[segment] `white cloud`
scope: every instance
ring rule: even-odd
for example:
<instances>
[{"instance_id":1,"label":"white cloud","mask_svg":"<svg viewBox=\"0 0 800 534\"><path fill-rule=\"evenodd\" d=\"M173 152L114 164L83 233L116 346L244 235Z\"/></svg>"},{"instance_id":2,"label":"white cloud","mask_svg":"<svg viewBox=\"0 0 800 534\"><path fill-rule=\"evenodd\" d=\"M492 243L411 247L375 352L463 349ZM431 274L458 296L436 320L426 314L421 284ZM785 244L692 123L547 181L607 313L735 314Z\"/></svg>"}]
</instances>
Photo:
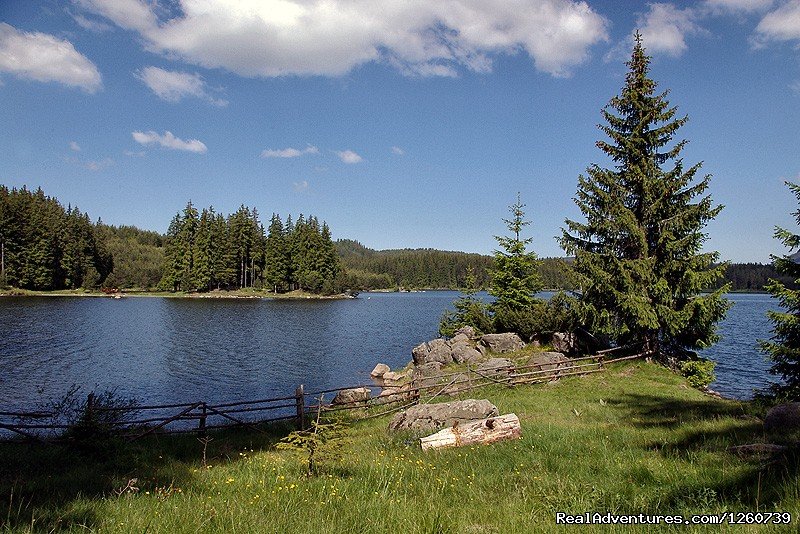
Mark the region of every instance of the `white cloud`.
<instances>
[{"instance_id":1,"label":"white cloud","mask_svg":"<svg viewBox=\"0 0 800 534\"><path fill-rule=\"evenodd\" d=\"M95 33L102 33L114 29L109 25L102 22L87 18L79 14L72 14L73 18L78 25L87 30L91 31Z\"/></svg>"},{"instance_id":2,"label":"white cloud","mask_svg":"<svg viewBox=\"0 0 800 534\"><path fill-rule=\"evenodd\" d=\"M186 151L203 154L207 152L207 148L205 144L196 139L185 141L174 136L170 131L166 131L163 136L153 131L144 132L138 131L133 131L132 136L135 141L143 145L157 144L165 148Z\"/></svg>"},{"instance_id":3,"label":"white cloud","mask_svg":"<svg viewBox=\"0 0 800 534\"><path fill-rule=\"evenodd\" d=\"M723 13L725 12L740 13L762 11L772 6L774 2L773 0L705 0L704 7L711 10L715 13Z\"/></svg>"},{"instance_id":4,"label":"white cloud","mask_svg":"<svg viewBox=\"0 0 800 534\"><path fill-rule=\"evenodd\" d=\"M680 9L669 3L654 3L649 5L649 11L638 18L638 23L646 51L651 54L663 52L675 57L679 56L686 50L685 35L704 32L696 23L698 13L690 8Z\"/></svg>"},{"instance_id":5,"label":"white cloud","mask_svg":"<svg viewBox=\"0 0 800 534\"><path fill-rule=\"evenodd\" d=\"M127 150L123 152L125 156L134 157L144 157L145 155L145 151L131 151Z\"/></svg>"},{"instance_id":6,"label":"white cloud","mask_svg":"<svg viewBox=\"0 0 800 534\"><path fill-rule=\"evenodd\" d=\"M147 49L208 68L223 68L247 77L271 77L287 75L341 75L368 62L381 61L399 68L404 73L425 76L452 76L461 68L481 72L490 71L495 54L527 52L539 70L558 76L568 76L572 68L586 60L591 46L607 39L608 21L594 11L584 0L405 0L401 2L368 2L358 0L181 0L181 15L160 21L150 3L143 0L74 0L77 5L94 14L102 16L121 27L139 32Z\"/></svg>"},{"instance_id":7,"label":"white cloud","mask_svg":"<svg viewBox=\"0 0 800 534\"><path fill-rule=\"evenodd\" d=\"M800 80L796 80L788 86L795 93L799 95L800 95Z\"/></svg>"},{"instance_id":8,"label":"white cloud","mask_svg":"<svg viewBox=\"0 0 800 534\"><path fill-rule=\"evenodd\" d=\"M90 93L96 92L102 85L100 73L93 63L77 51L69 41L60 39L48 34L37 32L21 32L8 24L0 22L0 72L8 72L20 78L43 82L56 82L72 87L78 87Z\"/></svg>"},{"instance_id":9,"label":"white cloud","mask_svg":"<svg viewBox=\"0 0 800 534\"><path fill-rule=\"evenodd\" d=\"M363 158L355 152L351 150L346 150L342 151L335 151L335 152L341 161L348 164L354 164L362 162Z\"/></svg>"},{"instance_id":10,"label":"white cloud","mask_svg":"<svg viewBox=\"0 0 800 534\"><path fill-rule=\"evenodd\" d=\"M76 142L75 141L71 141L69 144L69 148L73 151L77 151L75 152L81 151L81 149L80 145Z\"/></svg>"},{"instance_id":11,"label":"white cloud","mask_svg":"<svg viewBox=\"0 0 800 534\"><path fill-rule=\"evenodd\" d=\"M261 156L263 158L293 158L301 156L305 154L318 154L319 152L318 148L308 144L306 148L301 150L289 147L282 149L266 149L262 151Z\"/></svg>"},{"instance_id":12,"label":"white cloud","mask_svg":"<svg viewBox=\"0 0 800 534\"><path fill-rule=\"evenodd\" d=\"M396 146L392 146L391 148L391 152L396 155L404 155L405 153L405 151L401 148Z\"/></svg>"},{"instance_id":13,"label":"white cloud","mask_svg":"<svg viewBox=\"0 0 800 534\"><path fill-rule=\"evenodd\" d=\"M785 41L800 40L800 0L789 0L765 15L756 28L756 34L754 41L755 46L763 45L770 41Z\"/></svg>"},{"instance_id":14,"label":"white cloud","mask_svg":"<svg viewBox=\"0 0 800 534\"><path fill-rule=\"evenodd\" d=\"M160 99L171 102L177 102L186 97L197 97L217 106L226 106L228 101L214 98L208 93L206 84L201 75L182 72L165 70L154 66L149 66L134 74L143 81Z\"/></svg>"},{"instance_id":15,"label":"white cloud","mask_svg":"<svg viewBox=\"0 0 800 534\"><path fill-rule=\"evenodd\" d=\"M300 182L293 182L293 187L296 192L301 192L307 190L309 186L309 183L305 180L304 180Z\"/></svg>"}]
</instances>

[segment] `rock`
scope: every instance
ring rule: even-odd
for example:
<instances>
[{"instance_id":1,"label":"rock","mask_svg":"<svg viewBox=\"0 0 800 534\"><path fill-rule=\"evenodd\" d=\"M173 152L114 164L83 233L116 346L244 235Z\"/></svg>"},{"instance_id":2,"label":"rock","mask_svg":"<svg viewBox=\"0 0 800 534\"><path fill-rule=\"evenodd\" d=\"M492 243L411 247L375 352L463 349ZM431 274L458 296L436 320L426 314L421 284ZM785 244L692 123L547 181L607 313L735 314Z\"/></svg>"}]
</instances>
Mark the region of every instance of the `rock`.
<instances>
[{"instance_id":1,"label":"rock","mask_svg":"<svg viewBox=\"0 0 800 534\"><path fill-rule=\"evenodd\" d=\"M440 375L443 364L439 362L430 362L415 367L413 371L413 378L415 379L423 377L428 377Z\"/></svg>"},{"instance_id":2,"label":"rock","mask_svg":"<svg viewBox=\"0 0 800 534\"><path fill-rule=\"evenodd\" d=\"M430 431L468 421L480 420L499 415L498 408L487 400L468 399L460 401L436 404L423 404L413 406L403 412L397 413L388 426L390 430L398 430L405 429Z\"/></svg>"},{"instance_id":3,"label":"rock","mask_svg":"<svg viewBox=\"0 0 800 534\"><path fill-rule=\"evenodd\" d=\"M568 354L574 352L576 347L576 340L574 334L557 332L552 335L551 344L554 350L557 352Z\"/></svg>"},{"instance_id":4,"label":"rock","mask_svg":"<svg viewBox=\"0 0 800 534\"><path fill-rule=\"evenodd\" d=\"M526 372L545 371L549 371L571 366L571 360L563 354L559 352L541 352L533 355L526 363Z\"/></svg>"},{"instance_id":5,"label":"rock","mask_svg":"<svg viewBox=\"0 0 800 534\"><path fill-rule=\"evenodd\" d=\"M464 326L455 331L455 336L461 335L465 335L468 339L472 340L476 339L476 333L474 328L470 326Z\"/></svg>"},{"instance_id":6,"label":"rock","mask_svg":"<svg viewBox=\"0 0 800 534\"><path fill-rule=\"evenodd\" d=\"M390 371L383 374L382 378L384 386L392 387L393 386L400 386L408 377L409 371L399 372L394 372Z\"/></svg>"},{"instance_id":7,"label":"rock","mask_svg":"<svg viewBox=\"0 0 800 534\"><path fill-rule=\"evenodd\" d=\"M460 333L454 336L449 342L450 346L452 347L457 344L460 343L468 343L470 340L470 338L464 334Z\"/></svg>"},{"instance_id":8,"label":"rock","mask_svg":"<svg viewBox=\"0 0 800 534\"><path fill-rule=\"evenodd\" d=\"M382 363L378 363L374 368L370 374L374 378L383 378L384 374L391 371L390 367L387 365Z\"/></svg>"},{"instance_id":9,"label":"rock","mask_svg":"<svg viewBox=\"0 0 800 534\"><path fill-rule=\"evenodd\" d=\"M370 388L362 387L360 388L356 388L341 390L337 393L332 402L335 405L344 405L353 404L361 402L365 403L370 397Z\"/></svg>"},{"instance_id":10,"label":"rock","mask_svg":"<svg viewBox=\"0 0 800 534\"><path fill-rule=\"evenodd\" d=\"M488 376L495 377L507 377L514 371L515 367L514 363L510 360L505 358L492 358L478 365L476 371L479 373Z\"/></svg>"},{"instance_id":11,"label":"rock","mask_svg":"<svg viewBox=\"0 0 800 534\"><path fill-rule=\"evenodd\" d=\"M518 335L514 333L504 333L500 334L487 334L481 337L481 343L491 351L497 353L507 353L522 349L525 346L524 343Z\"/></svg>"},{"instance_id":12,"label":"rock","mask_svg":"<svg viewBox=\"0 0 800 534\"><path fill-rule=\"evenodd\" d=\"M384 387L379 395L378 400L379 403L385 403L405 401L410 400L411 396L412 398L411 384L405 384L398 387Z\"/></svg>"},{"instance_id":13,"label":"rock","mask_svg":"<svg viewBox=\"0 0 800 534\"><path fill-rule=\"evenodd\" d=\"M482 358L486 358L487 356L487 349L483 344L480 344L476 345L476 351L477 349L479 353L480 352Z\"/></svg>"},{"instance_id":14,"label":"rock","mask_svg":"<svg viewBox=\"0 0 800 534\"><path fill-rule=\"evenodd\" d=\"M415 365L420 365L425 364L427 360L427 356L430 352L430 348L426 342L424 342L417 346L412 349L412 355L413 361Z\"/></svg>"},{"instance_id":15,"label":"rock","mask_svg":"<svg viewBox=\"0 0 800 534\"><path fill-rule=\"evenodd\" d=\"M453 361L460 364L465 362L470 363L481 359L481 353L469 343L464 341L453 344L451 348L451 353Z\"/></svg>"},{"instance_id":16,"label":"rock","mask_svg":"<svg viewBox=\"0 0 800 534\"><path fill-rule=\"evenodd\" d=\"M792 402L790 403L782 404L775 406L768 411L764 420L764 428L767 433L788 436L794 436L800 433L800 402Z\"/></svg>"},{"instance_id":17,"label":"rock","mask_svg":"<svg viewBox=\"0 0 800 534\"><path fill-rule=\"evenodd\" d=\"M444 339L439 338L429 341L428 344L430 351L425 358L426 363L433 362L439 362L443 364L453 363L453 361L451 348Z\"/></svg>"}]
</instances>

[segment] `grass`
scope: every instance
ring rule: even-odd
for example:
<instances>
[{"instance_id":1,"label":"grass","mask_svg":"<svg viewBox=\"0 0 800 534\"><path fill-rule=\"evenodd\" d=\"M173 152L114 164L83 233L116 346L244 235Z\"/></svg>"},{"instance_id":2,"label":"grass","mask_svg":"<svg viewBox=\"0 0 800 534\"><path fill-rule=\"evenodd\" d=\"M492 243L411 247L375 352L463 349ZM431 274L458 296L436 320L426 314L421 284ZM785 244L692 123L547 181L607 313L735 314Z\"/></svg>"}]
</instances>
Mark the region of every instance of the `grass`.
<instances>
[{"instance_id":1,"label":"grass","mask_svg":"<svg viewBox=\"0 0 800 534\"><path fill-rule=\"evenodd\" d=\"M800 512L799 454L792 452L772 463L741 459L725 451L728 446L763 441L762 424L752 415L759 413L753 404L714 399L688 387L683 379L654 364L639 362L616 365L604 373L563 379L552 385L486 388L471 395L492 400L503 413L514 412L520 417L524 439L488 446L421 452L413 435L387 432L388 417L351 423L341 458L323 465L319 477L305 478L303 456L273 447L286 428L263 434L228 431L213 436L203 461L203 445L192 436L154 438L129 444L105 444L89 449L20 444L0 444L0 522L4 531L45 532L64 530L112 532L337 532L482 533L555 531L555 513L611 512L615 513L690 514L732 511L784 511L793 513L794 524L783 531L795 531ZM780 526L747 527L746 531L782 531ZM699 527L672 527L675 532L706 531ZM607 532L609 527L583 527L580 531ZM644 527L616 527L614 531L646 531Z\"/></svg>"}]
</instances>

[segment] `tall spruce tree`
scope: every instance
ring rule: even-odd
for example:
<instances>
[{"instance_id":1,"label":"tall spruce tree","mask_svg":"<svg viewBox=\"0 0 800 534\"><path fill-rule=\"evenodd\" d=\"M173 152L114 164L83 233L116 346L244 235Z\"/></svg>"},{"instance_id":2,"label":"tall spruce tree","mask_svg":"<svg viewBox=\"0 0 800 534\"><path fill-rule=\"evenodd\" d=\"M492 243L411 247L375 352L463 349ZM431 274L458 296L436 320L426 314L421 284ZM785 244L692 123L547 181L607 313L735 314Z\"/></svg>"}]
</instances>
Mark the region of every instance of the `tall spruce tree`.
<instances>
[{"instance_id":1,"label":"tall spruce tree","mask_svg":"<svg viewBox=\"0 0 800 534\"><path fill-rule=\"evenodd\" d=\"M766 289L778 300L784 311L771 311L767 313L774 326L772 341L759 341L760 349L767 354L774 363L769 372L782 378L784 383L772 385L771 389L778 397L788 400L800 400L800 290L788 288L778 280L771 280ZM797 261L797 254L773 257L776 272L800 282L800 265ZM796 251L800 246L800 236L780 227L776 227L775 236L781 243L792 251ZM786 182L787 185L800 203L800 185ZM800 209L792 214L800 225Z\"/></svg>"},{"instance_id":2,"label":"tall spruce tree","mask_svg":"<svg viewBox=\"0 0 800 534\"><path fill-rule=\"evenodd\" d=\"M593 163L579 179L576 203L586 218L586 223L568 220L560 242L567 253L575 256L574 269L580 285L582 309L588 324L621 345L641 342L645 348L661 355L685 354L685 350L705 347L716 341L715 326L724 316L730 304L722 297L728 286L709 294L702 294L723 276L726 264L714 266L718 252L700 252L707 235L702 231L723 207L713 206L710 196L704 194L709 184L710 175L694 180L701 163L685 168L680 154L687 141L673 142L677 130L686 123L688 117L676 118L677 109L666 100L668 92L656 93L656 82L649 77L650 57L645 54L641 37L637 32L624 87L601 112L606 124L599 126L611 141L598 141L597 145L614 163L614 168L603 168Z\"/></svg>"},{"instance_id":3,"label":"tall spruce tree","mask_svg":"<svg viewBox=\"0 0 800 534\"><path fill-rule=\"evenodd\" d=\"M513 218L504 220L512 236L495 236L501 249L494 252L494 265L490 272L491 278L489 293L497 298L493 308L500 310L504 309L518 311L530 308L536 301L535 294L542 289L542 282L538 272L538 262L535 253L526 251L527 245L531 243L532 238L520 238L521 231L531 222L524 219L524 206L518 194L517 202L508 208Z\"/></svg>"}]
</instances>

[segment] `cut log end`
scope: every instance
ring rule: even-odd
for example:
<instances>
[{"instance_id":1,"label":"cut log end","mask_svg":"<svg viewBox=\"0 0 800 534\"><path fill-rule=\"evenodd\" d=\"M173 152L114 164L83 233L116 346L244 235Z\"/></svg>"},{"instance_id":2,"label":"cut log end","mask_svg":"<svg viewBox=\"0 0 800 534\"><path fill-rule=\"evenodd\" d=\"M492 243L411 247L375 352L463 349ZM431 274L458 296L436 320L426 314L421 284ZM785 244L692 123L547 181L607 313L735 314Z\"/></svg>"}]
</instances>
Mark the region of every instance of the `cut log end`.
<instances>
[{"instance_id":1,"label":"cut log end","mask_svg":"<svg viewBox=\"0 0 800 534\"><path fill-rule=\"evenodd\" d=\"M438 449L440 448L466 446L478 444L488 444L510 439L519 439L521 435L521 427L518 417L513 413L476 421L464 422L455 425L451 428L447 428L429 436L420 438L422 450Z\"/></svg>"}]
</instances>

